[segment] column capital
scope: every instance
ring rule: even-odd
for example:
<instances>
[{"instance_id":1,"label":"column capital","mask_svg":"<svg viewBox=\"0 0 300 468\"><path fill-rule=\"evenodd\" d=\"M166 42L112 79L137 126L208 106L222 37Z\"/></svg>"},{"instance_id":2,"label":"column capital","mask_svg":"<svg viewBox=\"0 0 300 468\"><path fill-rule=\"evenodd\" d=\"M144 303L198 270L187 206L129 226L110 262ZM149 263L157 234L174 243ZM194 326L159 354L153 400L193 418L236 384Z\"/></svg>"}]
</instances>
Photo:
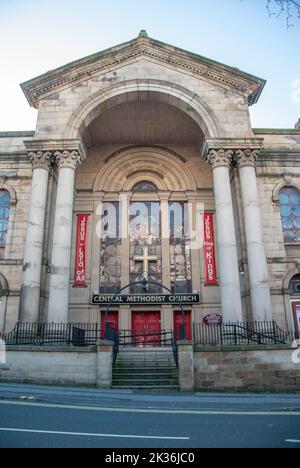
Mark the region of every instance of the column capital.
<instances>
[{"instance_id":1,"label":"column capital","mask_svg":"<svg viewBox=\"0 0 300 468\"><path fill-rule=\"evenodd\" d=\"M61 151L56 151L54 154L55 161L59 169L66 168L70 168L74 170L81 164L82 160L82 158L78 150L65 150Z\"/></svg>"},{"instance_id":2,"label":"column capital","mask_svg":"<svg viewBox=\"0 0 300 468\"><path fill-rule=\"evenodd\" d=\"M44 169L48 171L50 171L52 162L52 153L49 151L38 150L40 151L30 151L28 152L28 156L32 165L32 170L39 169Z\"/></svg>"},{"instance_id":3,"label":"column capital","mask_svg":"<svg viewBox=\"0 0 300 468\"><path fill-rule=\"evenodd\" d=\"M235 161L239 167L250 166L254 166L258 155L263 143L263 138L207 138L204 143L202 153L203 158L210 164L213 169L220 166L230 166L231 162Z\"/></svg>"},{"instance_id":4,"label":"column capital","mask_svg":"<svg viewBox=\"0 0 300 468\"><path fill-rule=\"evenodd\" d=\"M30 159L34 168L40 167L49 169L52 162L56 162L59 168L64 167L69 167L75 170L78 165L86 158L86 149L81 139L63 140L36 140L25 140L24 143Z\"/></svg>"},{"instance_id":5,"label":"column capital","mask_svg":"<svg viewBox=\"0 0 300 468\"><path fill-rule=\"evenodd\" d=\"M168 191L158 191L158 196L160 200L161 201L166 200L164 201L168 201L170 197L170 192Z\"/></svg>"},{"instance_id":6,"label":"column capital","mask_svg":"<svg viewBox=\"0 0 300 468\"><path fill-rule=\"evenodd\" d=\"M231 164L233 157L233 150L229 149L219 148L215 148L217 149L209 149L205 157L205 159L214 171L215 168L224 166L229 168Z\"/></svg>"},{"instance_id":7,"label":"column capital","mask_svg":"<svg viewBox=\"0 0 300 468\"><path fill-rule=\"evenodd\" d=\"M255 167L258 156L260 150L256 148L255 149L247 148L245 149L237 149L235 152L235 160L239 169L243 167L248 167L246 166Z\"/></svg>"}]
</instances>

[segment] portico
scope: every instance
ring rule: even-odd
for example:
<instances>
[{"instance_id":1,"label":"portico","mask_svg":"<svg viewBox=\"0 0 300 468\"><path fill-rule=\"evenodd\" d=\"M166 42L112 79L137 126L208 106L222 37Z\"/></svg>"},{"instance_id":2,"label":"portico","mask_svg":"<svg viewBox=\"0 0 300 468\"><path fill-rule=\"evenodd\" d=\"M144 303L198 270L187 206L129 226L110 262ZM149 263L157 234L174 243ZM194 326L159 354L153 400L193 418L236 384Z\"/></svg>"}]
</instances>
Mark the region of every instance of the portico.
<instances>
[{"instance_id":1,"label":"portico","mask_svg":"<svg viewBox=\"0 0 300 468\"><path fill-rule=\"evenodd\" d=\"M224 321L272 320L272 310L269 279L256 175L256 164L264 141L253 134L249 119L248 106L256 102L265 83L262 79L148 38L144 33L138 38L109 50L24 83L22 87L31 105L39 108L37 127L33 138L25 142L27 154L32 163L32 189L24 255L20 308L21 321L82 322L99 320L98 308L92 301L93 295L111 294L128 283L145 277L166 285L175 294L198 294L199 303L184 306L193 320L200 321L209 313L221 313ZM77 214L89 214L84 259L86 282L80 286L74 284L76 261ZM208 285L203 244L203 213L212 215L213 243L216 281ZM122 304L115 308L123 328L131 327L132 315L140 306ZM175 306L164 304L153 311L161 313L162 327L174 329ZM241 278L240 261L247 265L246 277ZM49 235L45 245L44 232L48 225ZM128 294L142 293L137 287ZM159 290L150 290L148 294L161 294ZM171 63L167 60L171 53L175 59ZM41 294L45 298L41 309Z\"/></svg>"}]
</instances>

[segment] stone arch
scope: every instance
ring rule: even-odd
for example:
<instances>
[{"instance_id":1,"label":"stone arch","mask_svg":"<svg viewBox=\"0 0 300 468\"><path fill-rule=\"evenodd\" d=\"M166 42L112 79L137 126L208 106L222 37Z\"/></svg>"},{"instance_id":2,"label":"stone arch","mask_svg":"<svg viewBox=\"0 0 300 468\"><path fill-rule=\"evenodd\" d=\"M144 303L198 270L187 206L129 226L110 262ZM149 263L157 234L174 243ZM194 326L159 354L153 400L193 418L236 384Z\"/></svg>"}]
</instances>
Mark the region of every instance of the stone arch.
<instances>
[{"instance_id":1,"label":"stone arch","mask_svg":"<svg viewBox=\"0 0 300 468\"><path fill-rule=\"evenodd\" d=\"M114 106L134 100L148 100L150 93L154 99L171 105L180 109L192 118L198 125L206 137L219 137L221 133L220 127L217 119L213 111L203 99L190 91L178 85L168 82L157 80L130 80L117 83L95 93L84 100L70 118L66 128L64 139L71 139L83 137L84 132L91 122L102 113Z\"/></svg>"},{"instance_id":2,"label":"stone arch","mask_svg":"<svg viewBox=\"0 0 300 468\"><path fill-rule=\"evenodd\" d=\"M146 180L147 181L151 182L156 186L158 190L164 191L168 190L167 186L162 176L158 173L150 170L146 171L139 170L134 173L133 173L128 176L124 185L124 190L127 191L131 191L137 183L141 182Z\"/></svg>"},{"instance_id":3,"label":"stone arch","mask_svg":"<svg viewBox=\"0 0 300 468\"><path fill-rule=\"evenodd\" d=\"M286 294L290 294L290 284L292 279L296 276L300 274L300 264L299 264L294 268L289 270L286 274L283 280L283 293Z\"/></svg>"},{"instance_id":4,"label":"stone arch","mask_svg":"<svg viewBox=\"0 0 300 468\"><path fill-rule=\"evenodd\" d=\"M136 183L146 179L155 184L159 190L176 191L197 190L197 186L193 174L183 161L167 150L155 147L151 148L147 147L134 147L128 148L121 152L113 158L109 158L106 164L99 173L94 184L94 191L114 192L127 191L131 190Z\"/></svg>"},{"instance_id":5,"label":"stone arch","mask_svg":"<svg viewBox=\"0 0 300 468\"><path fill-rule=\"evenodd\" d=\"M0 297L4 297L8 295L9 291L8 281L2 273L0 273Z\"/></svg>"},{"instance_id":6,"label":"stone arch","mask_svg":"<svg viewBox=\"0 0 300 468\"><path fill-rule=\"evenodd\" d=\"M5 190L9 192L10 194L10 205L15 205L17 201L17 198L16 193L13 187L10 185L3 182L0 182L0 190Z\"/></svg>"},{"instance_id":7,"label":"stone arch","mask_svg":"<svg viewBox=\"0 0 300 468\"><path fill-rule=\"evenodd\" d=\"M287 179L286 176L284 179L277 183L273 189L272 195L272 199L273 203L279 204L279 193L282 188L287 187L293 187L297 189L300 193L300 184L299 184L295 182L291 179Z\"/></svg>"}]
</instances>

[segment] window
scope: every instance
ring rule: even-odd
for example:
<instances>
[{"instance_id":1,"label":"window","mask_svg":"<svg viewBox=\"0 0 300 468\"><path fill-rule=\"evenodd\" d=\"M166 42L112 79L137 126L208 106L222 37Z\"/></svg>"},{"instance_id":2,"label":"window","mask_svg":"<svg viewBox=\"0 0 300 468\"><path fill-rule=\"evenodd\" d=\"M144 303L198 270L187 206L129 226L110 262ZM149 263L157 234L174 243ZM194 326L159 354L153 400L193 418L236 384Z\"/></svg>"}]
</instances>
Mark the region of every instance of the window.
<instances>
[{"instance_id":1,"label":"window","mask_svg":"<svg viewBox=\"0 0 300 468\"><path fill-rule=\"evenodd\" d=\"M134 192L156 192L157 190L157 189L156 185L149 181L141 181L134 186L133 189Z\"/></svg>"},{"instance_id":2,"label":"window","mask_svg":"<svg viewBox=\"0 0 300 468\"><path fill-rule=\"evenodd\" d=\"M300 242L300 192L294 187L285 187L280 190L279 195L280 209L281 219L285 242Z\"/></svg>"},{"instance_id":3,"label":"window","mask_svg":"<svg viewBox=\"0 0 300 468\"><path fill-rule=\"evenodd\" d=\"M10 210L10 198L11 200L10 193L6 190L0 190L0 247L1 247L5 246L7 233L9 216Z\"/></svg>"},{"instance_id":4,"label":"window","mask_svg":"<svg viewBox=\"0 0 300 468\"><path fill-rule=\"evenodd\" d=\"M121 286L121 249L120 226L120 216L118 203L111 202L102 204L101 227L100 261L100 272L99 293L115 293Z\"/></svg>"},{"instance_id":5,"label":"window","mask_svg":"<svg viewBox=\"0 0 300 468\"><path fill-rule=\"evenodd\" d=\"M290 285L290 294L295 295L300 295L300 273L299 275L295 275L291 280Z\"/></svg>"},{"instance_id":6,"label":"window","mask_svg":"<svg viewBox=\"0 0 300 468\"><path fill-rule=\"evenodd\" d=\"M171 289L173 293L192 292L191 269L191 255L190 242L188 230L188 211L186 203L178 202L171 202L169 205L169 214L170 236L169 240L170 244L170 271Z\"/></svg>"}]
</instances>

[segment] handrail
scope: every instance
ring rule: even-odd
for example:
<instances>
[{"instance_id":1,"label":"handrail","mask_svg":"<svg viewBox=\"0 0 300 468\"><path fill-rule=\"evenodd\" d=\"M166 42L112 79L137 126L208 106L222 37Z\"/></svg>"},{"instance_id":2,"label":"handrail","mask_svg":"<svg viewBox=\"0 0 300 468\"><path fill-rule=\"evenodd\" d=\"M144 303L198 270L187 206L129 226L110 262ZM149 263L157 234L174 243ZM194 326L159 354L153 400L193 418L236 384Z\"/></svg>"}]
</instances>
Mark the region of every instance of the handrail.
<instances>
[{"instance_id":1,"label":"handrail","mask_svg":"<svg viewBox=\"0 0 300 468\"><path fill-rule=\"evenodd\" d=\"M178 348L175 334L173 331L171 341L173 353L175 362L177 367L179 366L178 355Z\"/></svg>"},{"instance_id":2,"label":"handrail","mask_svg":"<svg viewBox=\"0 0 300 468\"><path fill-rule=\"evenodd\" d=\"M261 345L274 344L291 344L295 338L295 332L282 330L275 321L256 321L254 322L226 322L222 324L213 324L209 325L198 323L193 323L193 339L196 344L211 345L244 345L254 343Z\"/></svg>"}]
</instances>

